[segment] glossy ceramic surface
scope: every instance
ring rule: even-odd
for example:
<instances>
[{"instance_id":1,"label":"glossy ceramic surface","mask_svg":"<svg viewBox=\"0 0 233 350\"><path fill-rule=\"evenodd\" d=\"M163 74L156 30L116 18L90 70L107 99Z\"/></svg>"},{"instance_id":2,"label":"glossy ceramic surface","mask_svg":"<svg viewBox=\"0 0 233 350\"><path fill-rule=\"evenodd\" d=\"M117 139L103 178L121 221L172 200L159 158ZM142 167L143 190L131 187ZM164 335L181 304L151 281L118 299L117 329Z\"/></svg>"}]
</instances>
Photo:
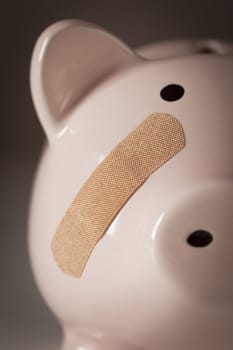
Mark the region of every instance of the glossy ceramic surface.
<instances>
[{"instance_id":1,"label":"glossy ceramic surface","mask_svg":"<svg viewBox=\"0 0 233 350\"><path fill-rule=\"evenodd\" d=\"M29 226L29 245L32 267L40 290L49 306L63 325L64 333L63 350L178 350L182 349L197 350L230 350L233 345L233 280L232 276L233 256L233 159L232 155L233 143L233 95L233 65L232 48L230 44L214 42L218 50L209 54L199 53L204 41L167 43L159 47L155 45L137 51L143 56L152 60L146 60L135 54L111 35L94 26L79 21L65 21L48 28L39 39L33 55L31 71L31 84L34 103L48 139L38 169L32 196ZM88 262L82 278L78 279L65 275L57 266L51 254L51 242L56 228L72 200L84 182L96 167L114 147L120 141L152 112L165 112L177 117L185 130L186 144L184 149L152 175L125 205L95 249ZM213 240L208 246L199 248L190 246L187 242L188 235L197 230L206 230L212 234ZM180 84L185 90L184 96L177 101L169 102L161 98L160 91L169 84Z\"/></svg>"}]
</instances>

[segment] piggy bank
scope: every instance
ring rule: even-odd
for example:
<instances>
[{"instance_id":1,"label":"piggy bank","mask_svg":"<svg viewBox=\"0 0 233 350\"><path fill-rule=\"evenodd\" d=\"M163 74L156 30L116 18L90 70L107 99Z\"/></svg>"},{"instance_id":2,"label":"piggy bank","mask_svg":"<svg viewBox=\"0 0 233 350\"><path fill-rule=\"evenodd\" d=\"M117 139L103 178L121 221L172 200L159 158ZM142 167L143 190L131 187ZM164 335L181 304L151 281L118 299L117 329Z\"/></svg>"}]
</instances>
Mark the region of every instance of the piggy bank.
<instances>
[{"instance_id":1,"label":"piggy bank","mask_svg":"<svg viewBox=\"0 0 233 350\"><path fill-rule=\"evenodd\" d=\"M229 350L233 348L233 117L233 49L232 44L214 40L182 40L155 44L133 51L115 37L101 28L85 22L72 20L56 23L43 32L34 49L31 66L31 88L34 105L47 138L35 179L30 208L29 231L29 248L32 267L36 281L43 297L60 322L64 333L62 350L172 350L176 349L203 350Z\"/></svg>"}]
</instances>

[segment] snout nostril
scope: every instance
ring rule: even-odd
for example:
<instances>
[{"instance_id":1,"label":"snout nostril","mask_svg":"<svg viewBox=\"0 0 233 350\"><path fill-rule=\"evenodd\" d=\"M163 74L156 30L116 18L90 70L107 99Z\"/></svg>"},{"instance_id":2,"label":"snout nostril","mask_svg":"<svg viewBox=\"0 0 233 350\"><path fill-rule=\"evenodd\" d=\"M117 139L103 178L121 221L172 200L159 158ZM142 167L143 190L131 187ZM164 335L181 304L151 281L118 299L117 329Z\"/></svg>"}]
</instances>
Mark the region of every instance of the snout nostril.
<instances>
[{"instance_id":1,"label":"snout nostril","mask_svg":"<svg viewBox=\"0 0 233 350\"><path fill-rule=\"evenodd\" d=\"M187 239L187 243L192 246L200 248L201 247L205 247L210 244L213 240L213 236L208 232L204 230L197 230L189 235Z\"/></svg>"}]
</instances>

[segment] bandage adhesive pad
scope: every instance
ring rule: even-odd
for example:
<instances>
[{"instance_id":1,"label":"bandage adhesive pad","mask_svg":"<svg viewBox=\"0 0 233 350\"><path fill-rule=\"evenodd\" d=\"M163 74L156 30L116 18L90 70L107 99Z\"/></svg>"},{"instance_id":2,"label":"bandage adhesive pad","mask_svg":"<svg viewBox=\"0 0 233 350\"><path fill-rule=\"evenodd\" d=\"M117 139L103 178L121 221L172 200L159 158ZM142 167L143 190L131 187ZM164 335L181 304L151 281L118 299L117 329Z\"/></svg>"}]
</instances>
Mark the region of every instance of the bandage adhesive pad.
<instances>
[{"instance_id":1,"label":"bandage adhesive pad","mask_svg":"<svg viewBox=\"0 0 233 350\"><path fill-rule=\"evenodd\" d=\"M163 113L153 113L146 118L119 143L116 146L96 168L83 185L73 200L57 228L51 244L53 256L57 264L64 273L76 277L81 277L90 256L98 241L102 238L117 215L137 189L142 186L149 176L184 148L185 144L185 138L184 131L181 124L177 118L171 115Z\"/></svg>"}]
</instances>

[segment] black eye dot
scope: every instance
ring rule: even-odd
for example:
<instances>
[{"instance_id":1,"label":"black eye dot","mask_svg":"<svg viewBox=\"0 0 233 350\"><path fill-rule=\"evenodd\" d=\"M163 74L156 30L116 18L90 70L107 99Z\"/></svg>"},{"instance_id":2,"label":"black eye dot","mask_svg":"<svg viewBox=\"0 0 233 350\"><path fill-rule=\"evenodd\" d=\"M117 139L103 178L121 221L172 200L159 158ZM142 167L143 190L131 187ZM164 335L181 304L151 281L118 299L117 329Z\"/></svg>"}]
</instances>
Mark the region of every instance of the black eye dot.
<instances>
[{"instance_id":1,"label":"black eye dot","mask_svg":"<svg viewBox=\"0 0 233 350\"><path fill-rule=\"evenodd\" d=\"M185 91L183 87L179 85L175 84L170 84L163 88L160 93L161 98L165 100L166 101L170 101L168 102L179 100L183 96Z\"/></svg>"},{"instance_id":2,"label":"black eye dot","mask_svg":"<svg viewBox=\"0 0 233 350\"><path fill-rule=\"evenodd\" d=\"M216 52L211 48L206 46L202 47L198 52L198 53L205 54L212 54Z\"/></svg>"},{"instance_id":3,"label":"black eye dot","mask_svg":"<svg viewBox=\"0 0 233 350\"><path fill-rule=\"evenodd\" d=\"M208 232L203 230L197 230L189 235L187 239L187 243L192 246L195 247L205 247L210 244L213 240L213 236Z\"/></svg>"}]
</instances>

